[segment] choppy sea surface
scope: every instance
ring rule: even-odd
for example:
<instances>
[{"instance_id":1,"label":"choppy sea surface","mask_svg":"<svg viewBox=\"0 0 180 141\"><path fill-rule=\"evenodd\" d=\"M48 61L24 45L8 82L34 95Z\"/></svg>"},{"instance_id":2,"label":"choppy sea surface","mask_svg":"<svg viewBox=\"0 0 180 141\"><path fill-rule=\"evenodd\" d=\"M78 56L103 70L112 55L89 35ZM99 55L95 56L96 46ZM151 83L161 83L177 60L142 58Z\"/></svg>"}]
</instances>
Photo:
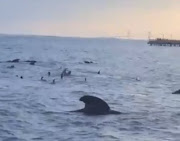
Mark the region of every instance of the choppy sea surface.
<instances>
[{"instance_id":1,"label":"choppy sea surface","mask_svg":"<svg viewBox=\"0 0 180 141\"><path fill-rule=\"evenodd\" d=\"M180 95L172 95L171 93L180 88L180 48L176 47L152 47L147 45L146 41L134 40L123 40L108 38L72 38L54 37L32 36L17 36L1 35L0 38L0 130L0 141L180 141ZM89 116L78 113L71 113L67 111L77 110L84 107L84 104L78 100L82 95L91 95L99 97L105 100L113 110L121 111L122 115ZM72 75L63 79L60 78L60 74L65 67L72 71ZM20 63L7 63L6 61L15 59L20 58ZM37 60L36 65L31 65L23 60ZM93 64L85 64L84 60L93 61ZM41 75L47 80L46 82L40 81ZM51 84L53 79L56 79L56 84ZM47 76L48 71L52 72L50 77ZM7 68L12 65L16 68ZM23 75L23 80L18 77ZM100 70L102 74L96 74ZM87 78L86 82L83 80Z\"/></svg>"}]
</instances>

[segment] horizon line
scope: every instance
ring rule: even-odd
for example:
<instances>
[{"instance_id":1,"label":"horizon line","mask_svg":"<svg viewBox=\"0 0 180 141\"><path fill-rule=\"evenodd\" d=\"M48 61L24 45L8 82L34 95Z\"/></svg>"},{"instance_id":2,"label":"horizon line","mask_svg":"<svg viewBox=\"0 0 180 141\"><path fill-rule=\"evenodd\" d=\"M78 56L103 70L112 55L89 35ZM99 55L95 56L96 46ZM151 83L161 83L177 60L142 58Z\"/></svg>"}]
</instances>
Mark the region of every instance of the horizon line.
<instances>
[{"instance_id":1,"label":"horizon line","mask_svg":"<svg viewBox=\"0 0 180 141\"><path fill-rule=\"evenodd\" d=\"M97 39L100 38L98 39L103 38L112 39L127 40L147 40L149 39L141 38L133 38L129 37L117 36L70 36L56 35L40 34L34 34L18 33L0 33L0 36L37 36L41 37L39 36L45 37L49 37L64 38L74 38L89 39L95 39L95 38Z\"/></svg>"}]
</instances>

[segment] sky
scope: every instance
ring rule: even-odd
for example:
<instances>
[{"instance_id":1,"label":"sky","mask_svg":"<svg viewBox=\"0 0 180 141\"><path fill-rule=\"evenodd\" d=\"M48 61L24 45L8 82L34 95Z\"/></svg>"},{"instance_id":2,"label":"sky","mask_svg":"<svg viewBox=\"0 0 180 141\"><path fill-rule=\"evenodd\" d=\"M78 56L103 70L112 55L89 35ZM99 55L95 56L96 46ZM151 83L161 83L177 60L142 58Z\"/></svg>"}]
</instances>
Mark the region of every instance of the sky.
<instances>
[{"instance_id":1,"label":"sky","mask_svg":"<svg viewBox=\"0 0 180 141\"><path fill-rule=\"evenodd\" d=\"M89 37L123 37L138 38L147 39L149 34L152 38L161 37L169 38L180 39L180 0L0 0L0 33L11 34L23 34L46 35L64 36Z\"/></svg>"}]
</instances>

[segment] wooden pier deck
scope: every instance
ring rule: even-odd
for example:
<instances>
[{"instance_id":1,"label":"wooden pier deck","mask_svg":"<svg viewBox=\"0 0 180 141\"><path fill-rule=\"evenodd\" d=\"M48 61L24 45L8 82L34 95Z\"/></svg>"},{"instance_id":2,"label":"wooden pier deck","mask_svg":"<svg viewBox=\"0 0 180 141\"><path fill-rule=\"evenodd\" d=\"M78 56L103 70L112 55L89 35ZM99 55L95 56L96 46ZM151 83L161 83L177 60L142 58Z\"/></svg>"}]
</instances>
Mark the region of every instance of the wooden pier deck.
<instances>
[{"instance_id":1,"label":"wooden pier deck","mask_svg":"<svg viewBox=\"0 0 180 141\"><path fill-rule=\"evenodd\" d=\"M150 39L148 42L148 44L152 46L152 45L157 46L168 46L172 47L172 46L176 47L180 47L180 40L176 40L166 39L156 38L158 39Z\"/></svg>"}]
</instances>

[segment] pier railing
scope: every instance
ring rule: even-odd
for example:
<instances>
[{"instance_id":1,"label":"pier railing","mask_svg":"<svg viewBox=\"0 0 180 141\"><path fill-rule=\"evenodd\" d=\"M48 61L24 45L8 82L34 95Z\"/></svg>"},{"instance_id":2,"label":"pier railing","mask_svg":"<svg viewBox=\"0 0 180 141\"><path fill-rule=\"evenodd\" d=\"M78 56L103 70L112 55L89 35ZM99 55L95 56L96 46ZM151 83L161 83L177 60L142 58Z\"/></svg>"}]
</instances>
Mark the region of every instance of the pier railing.
<instances>
[{"instance_id":1,"label":"pier railing","mask_svg":"<svg viewBox=\"0 0 180 141\"><path fill-rule=\"evenodd\" d=\"M148 42L148 44L152 46L152 45L157 46L170 46L173 47L171 46L176 46L180 47L180 40L176 40L166 39L158 38L156 39L150 39Z\"/></svg>"}]
</instances>

